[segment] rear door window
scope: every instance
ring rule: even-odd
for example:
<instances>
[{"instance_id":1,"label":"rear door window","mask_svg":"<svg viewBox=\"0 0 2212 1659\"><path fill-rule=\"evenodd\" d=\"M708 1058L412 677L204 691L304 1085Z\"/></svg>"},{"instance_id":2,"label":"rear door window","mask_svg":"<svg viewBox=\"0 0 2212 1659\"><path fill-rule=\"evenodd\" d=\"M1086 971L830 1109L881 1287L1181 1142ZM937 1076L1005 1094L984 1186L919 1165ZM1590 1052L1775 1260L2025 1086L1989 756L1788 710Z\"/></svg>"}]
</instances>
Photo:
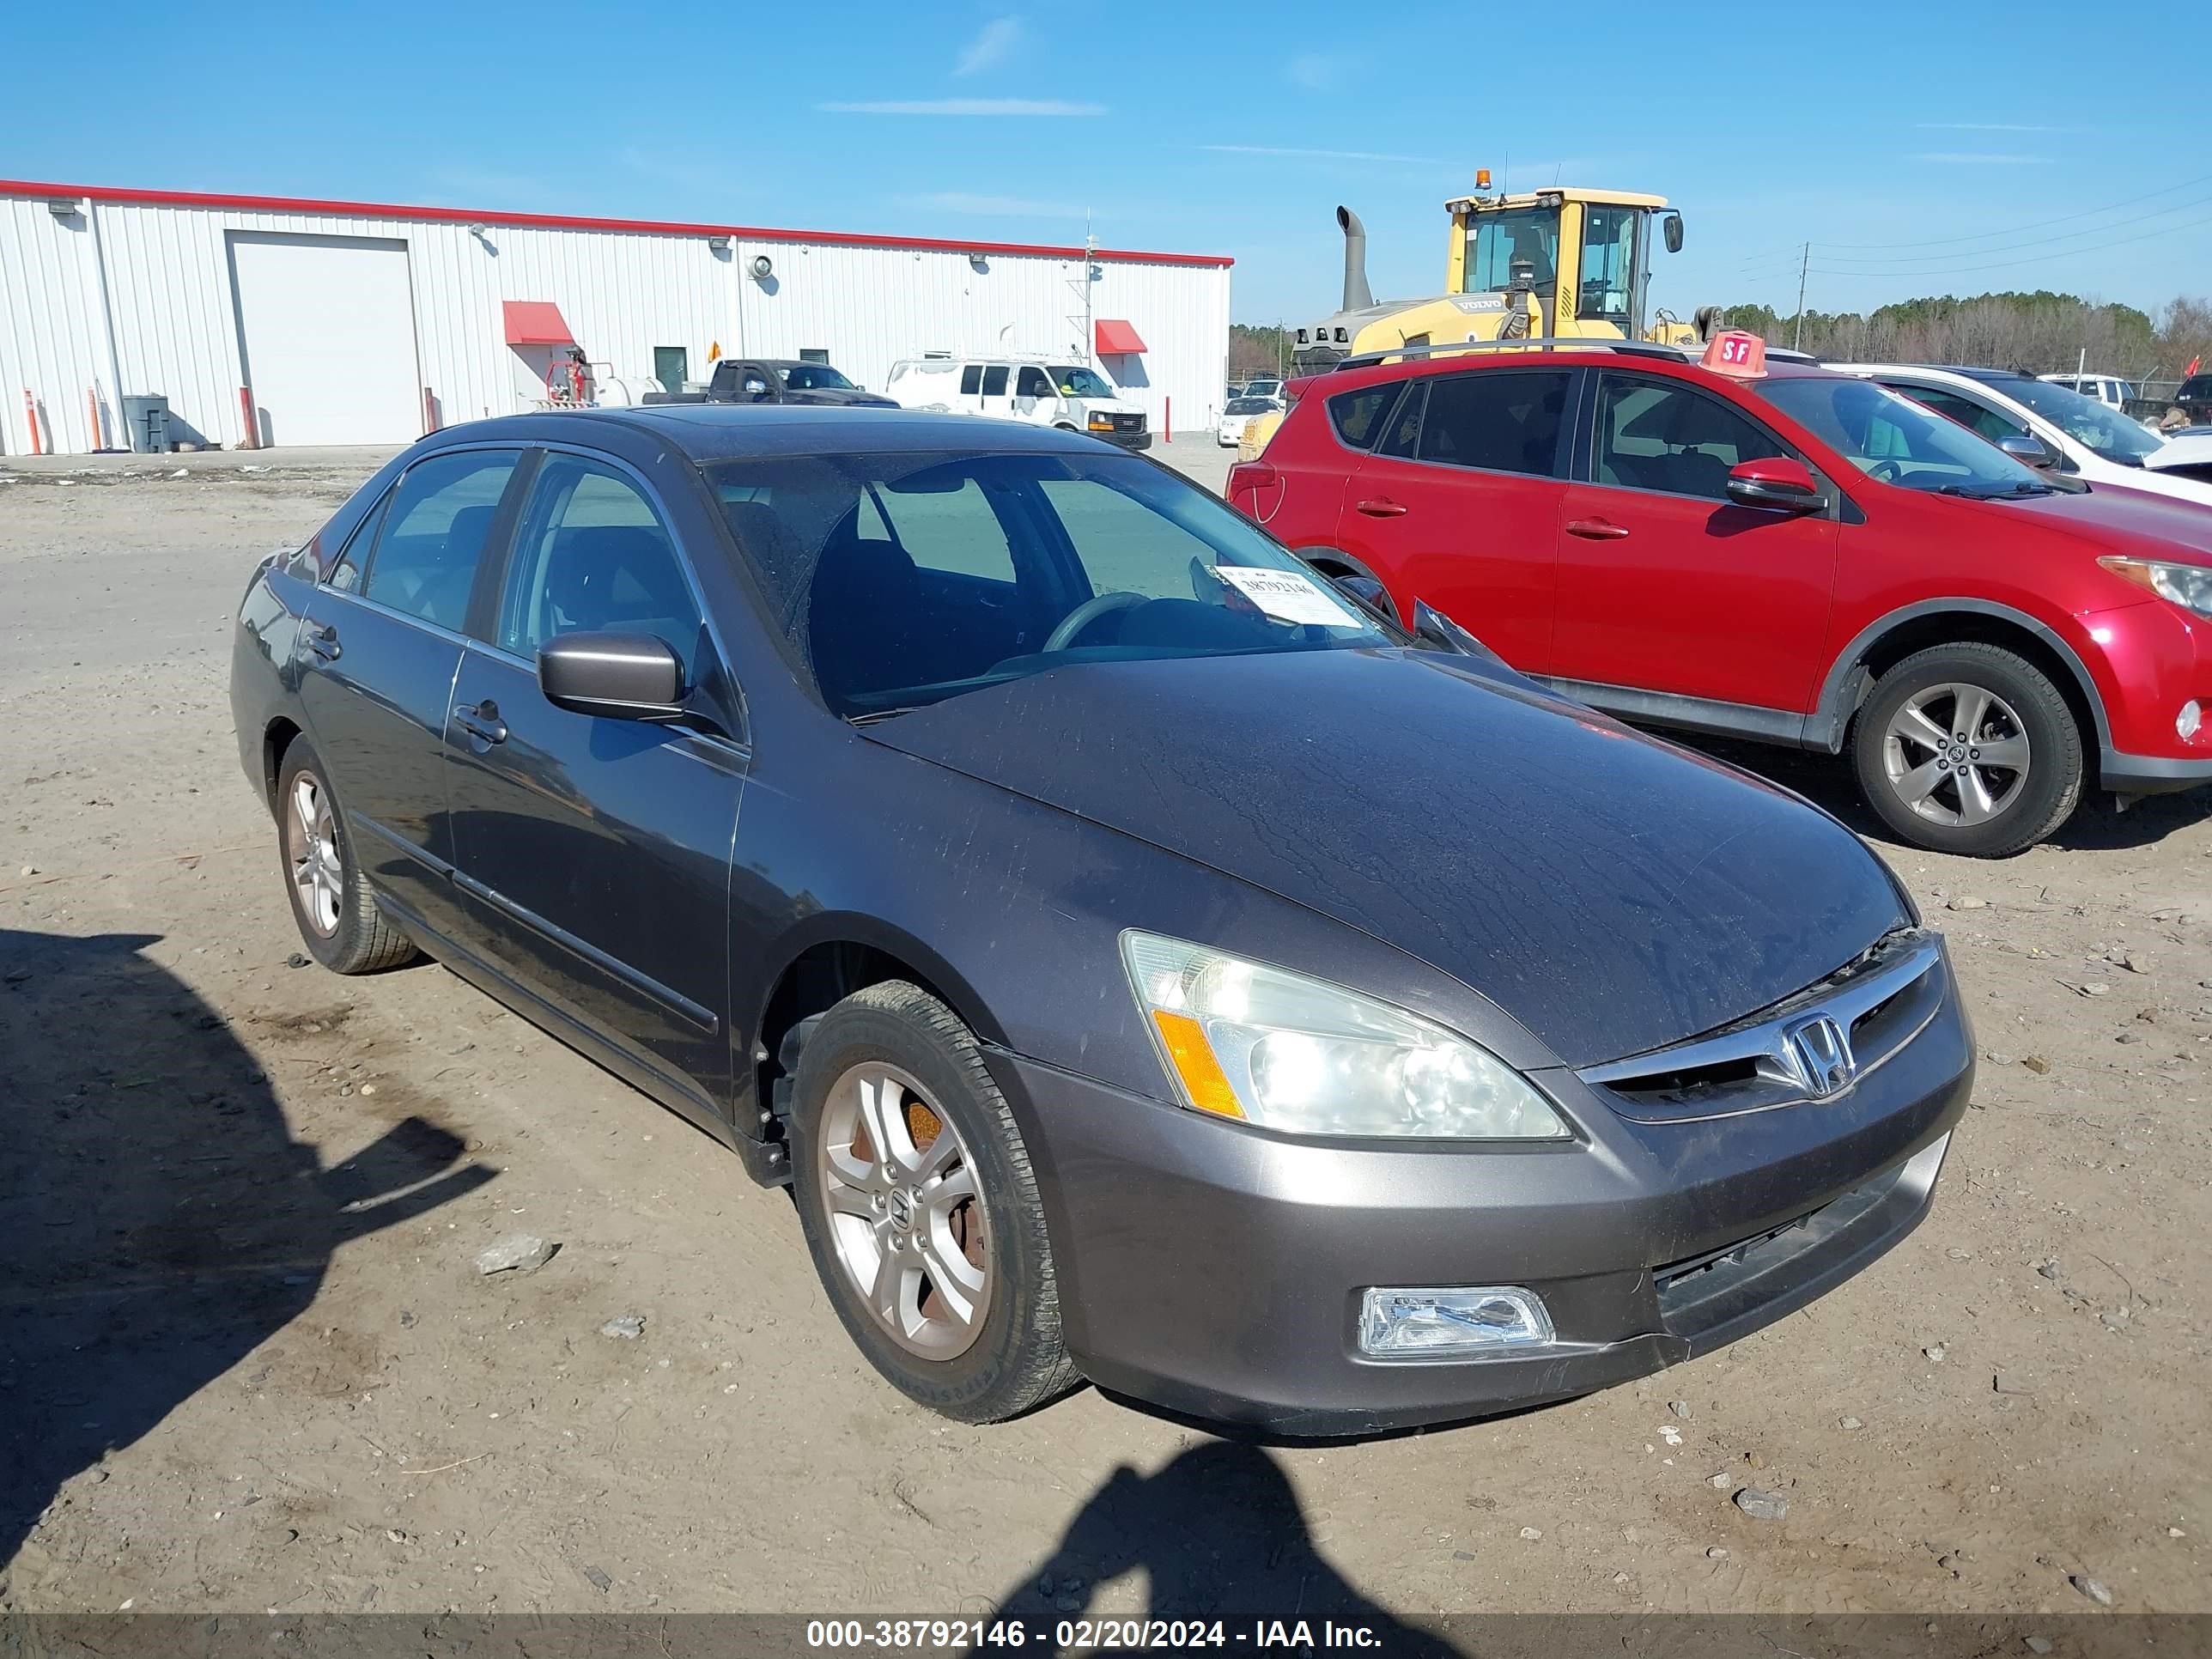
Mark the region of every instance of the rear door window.
<instances>
[{"instance_id":1,"label":"rear door window","mask_svg":"<svg viewBox=\"0 0 2212 1659\"><path fill-rule=\"evenodd\" d=\"M475 577L505 492L520 459L518 450L465 451L434 456L409 469L393 492L367 573L364 596L396 611L458 633L465 628Z\"/></svg>"},{"instance_id":2,"label":"rear door window","mask_svg":"<svg viewBox=\"0 0 2212 1659\"><path fill-rule=\"evenodd\" d=\"M1453 465L1539 476L1559 476L1561 442L1571 374L1564 369L1531 372L1474 372L1432 378L1419 438L1418 459Z\"/></svg>"},{"instance_id":3,"label":"rear door window","mask_svg":"<svg viewBox=\"0 0 2212 1659\"><path fill-rule=\"evenodd\" d=\"M986 368L983 372L981 388L982 395L988 397L1005 395L1009 376L1008 368L1003 365L993 365Z\"/></svg>"},{"instance_id":4,"label":"rear door window","mask_svg":"<svg viewBox=\"0 0 2212 1659\"><path fill-rule=\"evenodd\" d=\"M980 390L982 371L981 365L970 364L963 368L960 388L962 395L976 395Z\"/></svg>"}]
</instances>

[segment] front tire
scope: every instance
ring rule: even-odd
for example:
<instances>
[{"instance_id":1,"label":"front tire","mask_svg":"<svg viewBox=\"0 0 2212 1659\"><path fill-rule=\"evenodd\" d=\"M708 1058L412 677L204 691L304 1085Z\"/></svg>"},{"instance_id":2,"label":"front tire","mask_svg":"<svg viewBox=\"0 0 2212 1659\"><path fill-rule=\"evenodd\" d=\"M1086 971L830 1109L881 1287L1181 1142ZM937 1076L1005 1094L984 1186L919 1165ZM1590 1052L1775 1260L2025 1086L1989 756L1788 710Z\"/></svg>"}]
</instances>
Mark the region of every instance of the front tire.
<instances>
[{"instance_id":1,"label":"front tire","mask_svg":"<svg viewBox=\"0 0 2212 1659\"><path fill-rule=\"evenodd\" d=\"M1064 1346L1057 1279L1037 1188L1018 1126L967 1028L939 1000L909 982L890 981L862 989L830 1009L805 1042L794 1082L792 1121L793 1193L807 1244L832 1305L857 1346L886 1380L918 1402L958 1421L984 1424L1015 1416L1068 1391L1081 1380Z\"/></svg>"},{"instance_id":2,"label":"front tire","mask_svg":"<svg viewBox=\"0 0 2212 1659\"><path fill-rule=\"evenodd\" d=\"M2018 853L2045 838L2070 816L2080 799L2085 768L2082 734L2062 693L2041 668L2002 647L1972 641L1928 648L1905 659L1883 675L1856 718L1852 757L1862 788L1875 813L1902 838L1930 850L1970 857L2002 857Z\"/></svg>"},{"instance_id":3,"label":"front tire","mask_svg":"<svg viewBox=\"0 0 2212 1659\"><path fill-rule=\"evenodd\" d=\"M418 954L413 943L380 915L356 857L343 814L319 757L304 738L296 738L283 753L275 802L283 865L294 919L307 951L322 965L338 974L358 975L401 965Z\"/></svg>"}]
</instances>

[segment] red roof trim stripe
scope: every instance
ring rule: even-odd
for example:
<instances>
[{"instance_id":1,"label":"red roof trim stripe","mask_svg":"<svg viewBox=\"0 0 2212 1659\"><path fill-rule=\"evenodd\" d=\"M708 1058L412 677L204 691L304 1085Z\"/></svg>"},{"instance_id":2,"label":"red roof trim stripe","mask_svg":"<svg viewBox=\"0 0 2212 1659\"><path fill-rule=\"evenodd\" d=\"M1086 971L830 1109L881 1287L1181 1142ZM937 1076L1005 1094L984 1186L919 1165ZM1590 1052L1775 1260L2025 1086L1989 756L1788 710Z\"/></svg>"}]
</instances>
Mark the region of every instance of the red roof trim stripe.
<instances>
[{"instance_id":1,"label":"red roof trim stripe","mask_svg":"<svg viewBox=\"0 0 2212 1659\"><path fill-rule=\"evenodd\" d=\"M0 179L0 196L78 198L129 204L175 206L431 222L578 229L703 237L714 235L834 246L1081 258L1085 251L1079 246L977 241L692 222L650 221L291 198L252 196ZM1095 257L1119 262L1225 268L1234 264L1230 256L1101 248Z\"/></svg>"}]
</instances>

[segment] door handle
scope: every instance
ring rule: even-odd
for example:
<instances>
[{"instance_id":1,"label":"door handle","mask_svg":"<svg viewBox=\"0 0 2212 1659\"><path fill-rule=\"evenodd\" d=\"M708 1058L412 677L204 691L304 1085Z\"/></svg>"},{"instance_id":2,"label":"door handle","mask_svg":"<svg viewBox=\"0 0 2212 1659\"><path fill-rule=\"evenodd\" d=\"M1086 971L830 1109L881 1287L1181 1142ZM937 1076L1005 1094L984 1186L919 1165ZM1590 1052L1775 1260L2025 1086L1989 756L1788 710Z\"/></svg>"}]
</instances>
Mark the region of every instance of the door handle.
<instances>
[{"instance_id":1,"label":"door handle","mask_svg":"<svg viewBox=\"0 0 2212 1659\"><path fill-rule=\"evenodd\" d=\"M1387 497L1374 497L1356 503L1356 510L1368 516L1380 518L1403 516L1408 510L1407 507Z\"/></svg>"},{"instance_id":2,"label":"door handle","mask_svg":"<svg viewBox=\"0 0 2212 1659\"><path fill-rule=\"evenodd\" d=\"M499 719L495 703L487 700L476 707L463 706L455 708L453 717L454 723L477 738L489 744L495 744L505 741L508 735L508 727Z\"/></svg>"},{"instance_id":3,"label":"door handle","mask_svg":"<svg viewBox=\"0 0 2212 1659\"><path fill-rule=\"evenodd\" d=\"M320 627L310 627L308 630L308 642L311 649L320 659L326 661L337 659L342 652L334 624L326 624Z\"/></svg>"},{"instance_id":4,"label":"door handle","mask_svg":"<svg viewBox=\"0 0 2212 1659\"><path fill-rule=\"evenodd\" d=\"M1569 521L1565 527L1568 533L1585 539L1608 540L1625 538L1631 534L1629 528L1602 519L1589 519Z\"/></svg>"}]
</instances>

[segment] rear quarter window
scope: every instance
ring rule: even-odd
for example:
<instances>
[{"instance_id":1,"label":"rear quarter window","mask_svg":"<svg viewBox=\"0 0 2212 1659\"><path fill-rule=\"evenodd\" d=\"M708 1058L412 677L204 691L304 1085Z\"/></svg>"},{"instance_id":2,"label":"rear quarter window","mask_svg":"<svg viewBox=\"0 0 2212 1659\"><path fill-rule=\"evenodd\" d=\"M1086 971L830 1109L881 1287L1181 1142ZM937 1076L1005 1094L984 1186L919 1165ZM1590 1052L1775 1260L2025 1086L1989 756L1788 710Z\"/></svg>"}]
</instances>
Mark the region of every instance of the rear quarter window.
<instances>
[{"instance_id":1,"label":"rear quarter window","mask_svg":"<svg viewBox=\"0 0 2212 1659\"><path fill-rule=\"evenodd\" d=\"M1339 439L1350 447L1363 450L1372 449L1382 430L1383 416L1401 389L1399 383L1390 382L1346 392L1329 398L1327 405L1330 421Z\"/></svg>"}]
</instances>

